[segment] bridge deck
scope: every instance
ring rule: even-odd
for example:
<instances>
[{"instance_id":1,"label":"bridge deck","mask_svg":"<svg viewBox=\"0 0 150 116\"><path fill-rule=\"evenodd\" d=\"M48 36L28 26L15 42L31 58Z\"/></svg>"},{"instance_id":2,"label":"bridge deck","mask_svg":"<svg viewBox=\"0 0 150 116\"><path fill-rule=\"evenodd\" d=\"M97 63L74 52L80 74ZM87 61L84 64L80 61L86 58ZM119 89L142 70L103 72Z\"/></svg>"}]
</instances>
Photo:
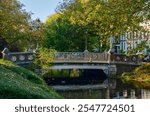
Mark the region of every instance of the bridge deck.
<instances>
[{"instance_id":1,"label":"bridge deck","mask_svg":"<svg viewBox=\"0 0 150 116\"><path fill-rule=\"evenodd\" d=\"M103 65L99 66L98 64L98 66L92 65L94 66L90 65L54 65L56 66L52 66L47 69L106 69L109 67L107 65Z\"/></svg>"}]
</instances>

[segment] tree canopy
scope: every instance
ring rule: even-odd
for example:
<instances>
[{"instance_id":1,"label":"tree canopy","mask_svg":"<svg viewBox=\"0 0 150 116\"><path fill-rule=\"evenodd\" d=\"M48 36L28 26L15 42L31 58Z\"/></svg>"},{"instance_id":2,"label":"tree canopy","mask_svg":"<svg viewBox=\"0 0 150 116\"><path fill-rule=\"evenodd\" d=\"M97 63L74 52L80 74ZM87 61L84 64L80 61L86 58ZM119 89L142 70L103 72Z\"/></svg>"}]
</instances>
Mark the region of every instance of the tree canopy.
<instances>
[{"instance_id":1,"label":"tree canopy","mask_svg":"<svg viewBox=\"0 0 150 116\"><path fill-rule=\"evenodd\" d=\"M46 29L45 27L46 32L47 42L51 42L46 46L50 47L54 47L59 50L63 49L64 50L68 49L69 51L82 50L85 48L85 42L87 38L88 44L88 49L93 49L94 47L93 46L97 47L101 45L98 44L102 44L106 46L108 46L105 44L109 41L108 39L112 36L116 36L123 33L128 32L139 31L143 29L139 24L143 22L144 20L148 20L149 19L149 15L150 9L149 11L150 4L149 0L64 0L64 2L59 5L58 6L56 10L57 14L49 17L45 25ZM59 46L54 46L57 45Z\"/></svg>"},{"instance_id":2,"label":"tree canopy","mask_svg":"<svg viewBox=\"0 0 150 116\"><path fill-rule=\"evenodd\" d=\"M86 33L84 29L85 28L78 25L71 24L64 16L62 18L60 14L55 14L52 16L50 16L45 24L45 32L46 36L45 45L46 47L55 49L59 51L83 51L85 48L85 39L87 36L82 35L85 33ZM88 47L92 48L92 44ZM92 41L90 42L91 44L92 42ZM88 40L90 41L90 39Z\"/></svg>"},{"instance_id":3,"label":"tree canopy","mask_svg":"<svg viewBox=\"0 0 150 116\"><path fill-rule=\"evenodd\" d=\"M139 23L143 22L144 19L148 18L150 4L149 0L68 0L67 3L67 5L62 4L63 7L58 7L58 11L62 11L60 12L67 17L71 24L77 24L82 26L86 26L88 32L95 30L94 31L94 33L101 36L112 36L117 35L123 32L137 30L135 29L140 29Z\"/></svg>"},{"instance_id":4,"label":"tree canopy","mask_svg":"<svg viewBox=\"0 0 150 116\"><path fill-rule=\"evenodd\" d=\"M35 25L33 26L31 17L31 13L26 12L23 8L24 5L20 2L17 0L0 0L0 33L0 37L4 39L8 44L7 48L8 47L12 49L12 50L16 48L21 49L19 50L24 49L25 46L27 49L27 44L29 47L29 42L31 35L33 39L38 37L34 35L40 35L38 29L34 29L38 27L35 27ZM41 22L38 22L39 24L38 28L39 27L42 25ZM31 25L32 27L32 34L31 31ZM36 22L37 22L37 20L33 21ZM2 47L7 47L5 46L4 46ZM41 29L40 27L39 29ZM36 24L37 26L37 23Z\"/></svg>"}]
</instances>

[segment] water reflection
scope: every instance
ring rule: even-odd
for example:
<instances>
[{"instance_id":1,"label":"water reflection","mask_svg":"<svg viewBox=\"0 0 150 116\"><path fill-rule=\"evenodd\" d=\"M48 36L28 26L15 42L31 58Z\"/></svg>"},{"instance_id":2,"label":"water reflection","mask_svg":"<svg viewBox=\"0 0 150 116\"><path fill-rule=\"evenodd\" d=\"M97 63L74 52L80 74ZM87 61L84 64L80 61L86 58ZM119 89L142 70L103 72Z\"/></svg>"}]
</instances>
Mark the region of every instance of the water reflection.
<instances>
[{"instance_id":1,"label":"water reflection","mask_svg":"<svg viewBox=\"0 0 150 116\"><path fill-rule=\"evenodd\" d=\"M84 85L82 89L82 86L78 87L77 85L72 87L74 88L73 90L71 86L68 87L66 87L71 89L65 89L63 90L62 86L60 87L61 89L56 88L58 89L56 91L66 99L150 99L150 90L148 89L136 88L133 86L128 84L124 84L119 80L113 79L105 81L103 84L102 84L99 86L95 86L95 89L93 85L88 85L86 88Z\"/></svg>"},{"instance_id":2,"label":"water reflection","mask_svg":"<svg viewBox=\"0 0 150 116\"><path fill-rule=\"evenodd\" d=\"M145 89L137 87L136 88L134 84L134 86L130 84L125 84L120 81L122 80L115 80L116 82L116 86L115 88L111 88L110 86L109 90L110 88L110 98L115 99L113 98L124 99L150 99L150 91L149 89ZM112 81L109 82L112 83Z\"/></svg>"},{"instance_id":3,"label":"water reflection","mask_svg":"<svg viewBox=\"0 0 150 116\"><path fill-rule=\"evenodd\" d=\"M111 97L114 99L116 98L117 99L150 99L150 90L142 89L129 89L131 90L126 91L128 90L123 90L121 96L119 93L121 92L116 92L116 93L115 97Z\"/></svg>"}]
</instances>

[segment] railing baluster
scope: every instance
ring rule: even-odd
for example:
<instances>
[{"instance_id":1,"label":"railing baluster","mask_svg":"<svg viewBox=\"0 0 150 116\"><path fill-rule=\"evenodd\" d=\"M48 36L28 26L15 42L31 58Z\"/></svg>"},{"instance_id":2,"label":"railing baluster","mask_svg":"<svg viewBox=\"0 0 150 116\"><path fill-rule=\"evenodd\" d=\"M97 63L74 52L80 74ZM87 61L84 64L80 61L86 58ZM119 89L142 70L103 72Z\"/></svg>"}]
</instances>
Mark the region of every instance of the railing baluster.
<instances>
[{"instance_id":1,"label":"railing baluster","mask_svg":"<svg viewBox=\"0 0 150 116\"><path fill-rule=\"evenodd\" d=\"M105 52L106 53L93 53L87 52L89 53L79 52L57 52L56 54L55 52L54 63L66 63L64 62L68 63L83 62L83 63L85 62L89 63L87 62L98 63L123 63L136 64L140 63L140 60L139 60L137 55L132 56L128 56L119 54L113 54ZM33 60L33 55L36 53L24 52L10 52L7 54L5 53L3 58L7 58L4 60L10 60L18 64L29 63L31 63Z\"/></svg>"}]
</instances>

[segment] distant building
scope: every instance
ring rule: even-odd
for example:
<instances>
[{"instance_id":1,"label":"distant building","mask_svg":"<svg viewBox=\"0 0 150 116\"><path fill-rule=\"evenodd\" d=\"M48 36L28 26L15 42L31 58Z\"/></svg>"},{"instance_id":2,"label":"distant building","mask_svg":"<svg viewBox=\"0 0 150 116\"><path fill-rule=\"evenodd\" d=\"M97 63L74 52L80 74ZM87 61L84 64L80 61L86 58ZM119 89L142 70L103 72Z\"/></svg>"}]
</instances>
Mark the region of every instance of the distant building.
<instances>
[{"instance_id":1,"label":"distant building","mask_svg":"<svg viewBox=\"0 0 150 116\"><path fill-rule=\"evenodd\" d=\"M111 41L113 44L115 54L116 53L124 53L128 54L131 49L132 49L132 50L137 48L138 46L139 45L143 43L143 45L146 47L141 51L137 51L140 52L141 52L145 54L149 54L150 44L150 21L142 24L141 25L148 31L143 32L145 31L141 32L142 31L131 32L127 32L124 34L112 38Z\"/></svg>"}]
</instances>

